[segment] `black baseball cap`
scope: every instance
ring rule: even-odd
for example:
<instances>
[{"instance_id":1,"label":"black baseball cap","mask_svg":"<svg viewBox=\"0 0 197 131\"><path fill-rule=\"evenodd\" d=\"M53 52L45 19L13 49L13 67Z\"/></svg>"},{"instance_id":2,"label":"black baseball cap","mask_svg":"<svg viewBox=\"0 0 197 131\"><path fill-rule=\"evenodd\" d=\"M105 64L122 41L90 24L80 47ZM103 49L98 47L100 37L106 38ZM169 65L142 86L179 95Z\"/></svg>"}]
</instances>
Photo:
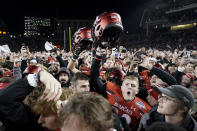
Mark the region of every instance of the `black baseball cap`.
<instances>
[{"instance_id":1,"label":"black baseball cap","mask_svg":"<svg viewBox=\"0 0 197 131\"><path fill-rule=\"evenodd\" d=\"M194 97L190 90L185 87L181 85L172 85L166 88L157 88L157 91L159 91L159 93L162 93L173 98L176 98L184 103L184 105L188 107L190 110L193 107L194 103Z\"/></svg>"}]
</instances>

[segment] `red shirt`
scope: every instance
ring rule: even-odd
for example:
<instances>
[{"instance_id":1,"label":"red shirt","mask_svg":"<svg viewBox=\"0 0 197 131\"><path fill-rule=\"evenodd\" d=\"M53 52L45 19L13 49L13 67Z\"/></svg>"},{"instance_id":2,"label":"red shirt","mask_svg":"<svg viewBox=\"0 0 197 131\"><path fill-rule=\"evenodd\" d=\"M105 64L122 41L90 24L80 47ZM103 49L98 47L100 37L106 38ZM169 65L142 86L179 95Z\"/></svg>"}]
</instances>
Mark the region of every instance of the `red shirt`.
<instances>
[{"instance_id":1,"label":"red shirt","mask_svg":"<svg viewBox=\"0 0 197 131\"><path fill-rule=\"evenodd\" d=\"M8 86L10 84L8 83L0 83L0 90Z\"/></svg>"},{"instance_id":2,"label":"red shirt","mask_svg":"<svg viewBox=\"0 0 197 131\"><path fill-rule=\"evenodd\" d=\"M150 72L147 70L140 72L140 76L143 81L143 87L147 89L147 90L151 89L150 81L151 79L148 74Z\"/></svg>"},{"instance_id":3,"label":"red shirt","mask_svg":"<svg viewBox=\"0 0 197 131\"><path fill-rule=\"evenodd\" d=\"M151 108L146 102L135 96L135 99L133 101L129 102L125 101L122 95L121 88L114 84L110 82L108 82L106 88L107 94L107 98L111 106L113 107L120 117L125 117L131 129L131 131L136 130L143 114L148 113Z\"/></svg>"}]
</instances>

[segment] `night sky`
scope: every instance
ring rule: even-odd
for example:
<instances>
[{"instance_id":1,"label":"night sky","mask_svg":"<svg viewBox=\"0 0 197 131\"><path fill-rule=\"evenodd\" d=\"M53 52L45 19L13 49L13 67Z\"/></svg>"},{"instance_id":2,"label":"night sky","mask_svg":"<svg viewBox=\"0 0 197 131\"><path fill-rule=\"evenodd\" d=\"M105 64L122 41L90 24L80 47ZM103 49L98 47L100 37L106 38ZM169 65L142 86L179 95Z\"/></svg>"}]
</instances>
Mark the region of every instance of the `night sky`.
<instances>
[{"instance_id":1,"label":"night sky","mask_svg":"<svg viewBox=\"0 0 197 131\"><path fill-rule=\"evenodd\" d=\"M14 33L21 32L24 28L24 16L45 17L55 17L61 19L95 19L97 15L99 15L104 12L107 11L114 11L120 14L122 18L123 25L127 31L131 32L135 32L136 28L139 24L140 18L141 20L142 13L144 9L151 0L99 0L101 1L92 0L92 2L84 0L77 1L77 0L64 0L64 2L59 0L53 0L43 1L41 2L37 0L26 0L25 2L19 1L12 2L12 1L1 4L1 8L0 19L3 19L8 28L9 31ZM158 0L153 0L156 1Z\"/></svg>"}]
</instances>

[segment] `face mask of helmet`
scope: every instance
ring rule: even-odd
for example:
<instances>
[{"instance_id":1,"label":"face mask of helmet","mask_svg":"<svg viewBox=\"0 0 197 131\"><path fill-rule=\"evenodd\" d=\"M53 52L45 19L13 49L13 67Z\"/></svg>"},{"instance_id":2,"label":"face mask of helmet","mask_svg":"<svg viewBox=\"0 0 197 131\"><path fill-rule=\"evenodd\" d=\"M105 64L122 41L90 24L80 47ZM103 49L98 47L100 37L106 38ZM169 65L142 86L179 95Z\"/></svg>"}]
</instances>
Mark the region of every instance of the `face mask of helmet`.
<instances>
[{"instance_id":1,"label":"face mask of helmet","mask_svg":"<svg viewBox=\"0 0 197 131\"><path fill-rule=\"evenodd\" d=\"M92 41L88 40L82 40L81 43L81 47L80 47L82 51L85 50L90 50L92 46Z\"/></svg>"},{"instance_id":2,"label":"face mask of helmet","mask_svg":"<svg viewBox=\"0 0 197 131\"><path fill-rule=\"evenodd\" d=\"M93 41L92 42L91 30L90 28L84 27L79 29L75 32L75 33L73 37L73 47L72 45L73 50L78 50L82 51L88 49L88 50L91 49Z\"/></svg>"}]
</instances>

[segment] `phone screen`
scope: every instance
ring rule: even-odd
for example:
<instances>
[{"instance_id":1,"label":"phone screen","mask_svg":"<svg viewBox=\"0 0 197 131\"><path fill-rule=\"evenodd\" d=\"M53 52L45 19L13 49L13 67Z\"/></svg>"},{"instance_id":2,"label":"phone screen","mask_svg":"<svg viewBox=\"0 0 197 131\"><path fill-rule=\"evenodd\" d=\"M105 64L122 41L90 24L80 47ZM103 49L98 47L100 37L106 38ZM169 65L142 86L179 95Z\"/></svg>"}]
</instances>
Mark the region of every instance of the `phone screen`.
<instances>
[{"instance_id":1,"label":"phone screen","mask_svg":"<svg viewBox=\"0 0 197 131\"><path fill-rule=\"evenodd\" d=\"M118 58L118 53L115 53L114 56L116 58Z\"/></svg>"}]
</instances>

